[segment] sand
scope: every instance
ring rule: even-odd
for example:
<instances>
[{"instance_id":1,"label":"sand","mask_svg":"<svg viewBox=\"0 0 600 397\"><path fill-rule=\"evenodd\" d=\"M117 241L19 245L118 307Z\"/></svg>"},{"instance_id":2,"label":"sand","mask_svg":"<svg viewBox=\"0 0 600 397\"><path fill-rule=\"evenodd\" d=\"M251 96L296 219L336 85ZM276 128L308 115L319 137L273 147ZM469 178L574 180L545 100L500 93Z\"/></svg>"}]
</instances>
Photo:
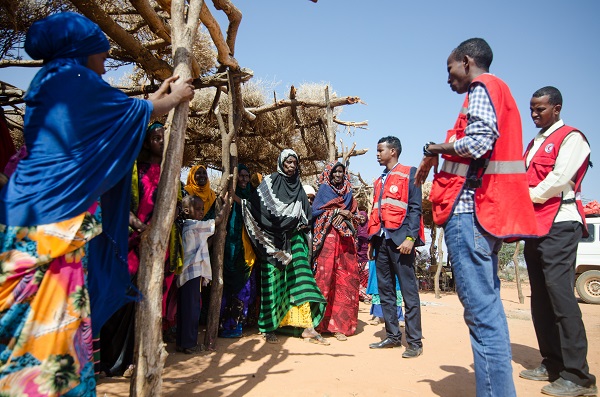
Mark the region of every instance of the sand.
<instances>
[{"instance_id":1,"label":"sand","mask_svg":"<svg viewBox=\"0 0 600 397\"><path fill-rule=\"evenodd\" d=\"M244 337L237 339L219 339L216 351L189 355L174 352L174 344L167 344L168 357L163 375L163 395L180 397L198 395L206 397L227 396L340 397L401 396L429 396L462 397L475 395L473 360L467 328L462 317L462 307L455 293L446 293L438 300L432 292L421 292L424 354L416 359L401 359L404 348L377 350L369 349L368 345L385 337L383 325L370 325L369 305L361 303L357 333L342 343L329 335L330 346L315 345L300 338L279 336L280 344L267 344L256 329L248 329ZM540 388L547 383L519 379L518 372L524 369L536 367L540 361L529 305L529 285L524 285L525 304L519 304L516 283L503 283L501 294L508 320L513 356L513 374L518 396L541 396ZM580 301L589 344L588 362L592 373L600 376L600 305L589 305ZM97 388L98 396L128 396L129 378L115 377L100 380Z\"/></svg>"}]
</instances>

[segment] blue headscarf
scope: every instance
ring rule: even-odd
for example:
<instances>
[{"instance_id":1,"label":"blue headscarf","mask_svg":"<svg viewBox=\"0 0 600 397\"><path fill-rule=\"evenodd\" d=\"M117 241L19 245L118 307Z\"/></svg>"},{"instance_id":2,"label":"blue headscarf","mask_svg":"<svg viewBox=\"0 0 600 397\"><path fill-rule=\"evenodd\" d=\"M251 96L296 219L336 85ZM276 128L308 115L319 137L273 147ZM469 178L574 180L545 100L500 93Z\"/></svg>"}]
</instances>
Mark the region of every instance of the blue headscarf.
<instances>
[{"instance_id":1,"label":"blue headscarf","mask_svg":"<svg viewBox=\"0 0 600 397\"><path fill-rule=\"evenodd\" d=\"M0 192L0 223L11 226L34 226L64 221L85 212L97 199L101 198L103 234L89 242L88 277L92 310L93 331L97 332L105 321L123 304L132 299L126 258L127 248L127 231L131 185L131 168L144 140L145 132L153 107L150 101L131 98L108 84L96 73L85 66L87 56L108 51L108 41L97 25L81 15L68 12L53 15L33 24L27 35L25 48L32 57L44 59L45 63L33 80L25 97L24 137L29 154L18 165L8 184Z\"/></svg>"},{"instance_id":2,"label":"blue headscarf","mask_svg":"<svg viewBox=\"0 0 600 397\"><path fill-rule=\"evenodd\" d=\"M60 58L78 58L109 51L110 45L104 34L98 25L81 15L69 12L55 14L34 23L28 31L24 47L30 57L37 60L42 59L46 62Z\"/></svg>"}]
</instances>

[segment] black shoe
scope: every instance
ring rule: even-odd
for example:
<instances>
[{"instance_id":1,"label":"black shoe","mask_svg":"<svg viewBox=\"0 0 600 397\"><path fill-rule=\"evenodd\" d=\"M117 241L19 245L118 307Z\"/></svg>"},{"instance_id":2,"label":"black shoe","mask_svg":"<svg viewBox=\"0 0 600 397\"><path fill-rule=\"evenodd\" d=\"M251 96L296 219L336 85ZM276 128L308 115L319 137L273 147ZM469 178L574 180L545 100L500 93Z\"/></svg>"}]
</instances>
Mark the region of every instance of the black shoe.
<instances>
[{"instance_id":1,"label":"black shoe","mask_svg":"<svg viewBox=\"0 0 600 397\"><path fill-rule=\"evenodd\" d=\"M525 379L537 381L550 381L550 375L547 369L544 365L541 365L536 368L529 370L524 370L519 373L520 377Z\"/></svg>"},{"instance_id":2,"label":"black shoe","mask_svg":"<svg viewBox=\"0 0 600 397\"><path fill-rule=\"evenodd\" d=\"M541 391L545 394L553 396L567 397L588 396L596 396L598 392L596 385L591 385L586 387L578 385L570 381L563 378L559 378L550 384L543 387Z\"/></svg>"},{"instance_id":3,"label":"black shoe","mask_svg":"<svg viewBox=\"0 0 600 397\"><path fill-rule=\"evenodd\" d=\"M419 346L413 346L409 345L402 355L402 358L415 358L423 354L423 348Z\"/></svg>"},{"instance_id":4,"label":"black shoe","mask_svg":"<svg viewBox=\"0 0 600 397\"><path fill-rule=\"evenodd\" d=\"M368 346L372 349L378 349L401 347L401 342L399 341L396 342L389 338L387 338L382 341L376 343L372 343Z\"/></svg>"}]
</instances>

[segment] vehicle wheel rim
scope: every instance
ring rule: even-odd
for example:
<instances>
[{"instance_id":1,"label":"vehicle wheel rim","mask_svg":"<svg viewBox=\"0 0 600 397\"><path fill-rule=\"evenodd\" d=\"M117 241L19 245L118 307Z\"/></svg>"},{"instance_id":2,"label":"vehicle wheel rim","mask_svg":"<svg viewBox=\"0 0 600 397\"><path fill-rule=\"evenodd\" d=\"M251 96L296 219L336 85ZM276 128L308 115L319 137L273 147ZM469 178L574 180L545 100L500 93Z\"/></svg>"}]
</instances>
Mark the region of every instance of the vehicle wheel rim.
<instances>
[{"instance_id":1,"label":"vehicle wheel rim","mask_svg":"<svg viewBox=\"0 0 600 397\"><path fill-rule=\"evenodd\" d=\"M587 290L589 294L595 297L600 297L600 280L591 280L587 283L586 287L586 291Z\"/></svg>"}]
</instances>

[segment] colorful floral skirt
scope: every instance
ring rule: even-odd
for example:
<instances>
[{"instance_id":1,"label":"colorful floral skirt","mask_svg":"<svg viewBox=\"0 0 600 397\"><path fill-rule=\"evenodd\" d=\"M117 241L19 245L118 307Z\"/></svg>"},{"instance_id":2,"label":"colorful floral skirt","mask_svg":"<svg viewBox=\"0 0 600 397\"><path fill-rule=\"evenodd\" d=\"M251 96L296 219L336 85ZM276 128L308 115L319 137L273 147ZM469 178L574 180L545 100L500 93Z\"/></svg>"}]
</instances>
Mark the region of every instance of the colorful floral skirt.
<instances>
[{"instance_id":1,"label":"colorful floral skirt","mask_svg":"<svg viewBox=\"0 0 600 397\"><path fill-rule=\"evenodd\" d=\"M87 212L69 220L53 224L28 227L0 226L0 395L23 396L95 396L95 385L92 352L92 334L89 297L87 285L86 250L88 241L102 232L100 207L95 204Z\"/></svg>"}]
</instances>

